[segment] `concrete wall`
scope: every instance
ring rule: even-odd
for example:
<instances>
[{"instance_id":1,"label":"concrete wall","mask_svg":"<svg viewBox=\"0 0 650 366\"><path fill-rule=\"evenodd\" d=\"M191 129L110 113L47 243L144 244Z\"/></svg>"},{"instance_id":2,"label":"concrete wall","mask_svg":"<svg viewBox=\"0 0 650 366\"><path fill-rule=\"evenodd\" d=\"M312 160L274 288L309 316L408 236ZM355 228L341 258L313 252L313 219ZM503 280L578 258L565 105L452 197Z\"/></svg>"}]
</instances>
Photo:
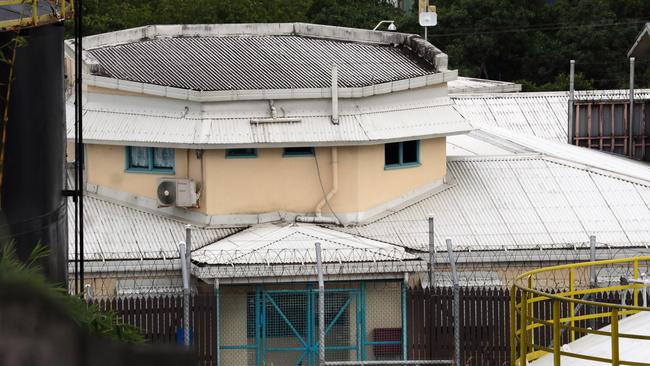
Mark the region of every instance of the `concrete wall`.
<instances>
[{"instance_id":1,"label":"concrete wall","mask_svg":"<svg viewBox=\"0 0 650 366\"><path fill-rule=\"evenodd\" d=\"M224 149L205 150L203 154L203 180L201 172L201 161L194 150L177 149L175 174L136 173L125 170L125 148L121 146L99 145L87 145L86 152L87 179L89 183L138 196L155 199L157 178L168 176L193 178L199 183L205 183L201 192L200 211L209 215L244 214L255 214L278 211L302 213L312 213L324 196L323 191L329 192L332 187L331 147L316 147L316 157L283 157L281 148L258 149L258 158L226 158ZM441 179L445 173L446 162L444 137L420 141L420 167L384 170L384 145L338 147L339 173L339 191L329 202L337 213L354 213L371 209Z\"/></svg>"}]
</instances>

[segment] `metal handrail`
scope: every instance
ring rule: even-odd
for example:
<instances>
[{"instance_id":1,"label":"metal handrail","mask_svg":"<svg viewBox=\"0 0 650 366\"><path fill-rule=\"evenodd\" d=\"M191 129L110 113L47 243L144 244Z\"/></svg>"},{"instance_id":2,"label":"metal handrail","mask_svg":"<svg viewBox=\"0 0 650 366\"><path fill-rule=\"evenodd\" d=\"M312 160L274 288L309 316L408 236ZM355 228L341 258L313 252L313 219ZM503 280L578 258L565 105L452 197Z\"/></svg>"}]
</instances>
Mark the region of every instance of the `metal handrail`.
<instances>
[{"instance_id":1,"label":"metal handrail","mask_svg":"<svg viewBox=\"0 0 650 366\"><path fill-rule=\"evenodd\" d=\"M31 4L31 16L24 16L21 14L15 19L9 19L0 21L0 29L4 29L28 26L35 26L50 23L54 21L59 21L70 18L73 14L74 6L74 0L0 0L0 7ZM46 1L55 6L59 6L59 13L49 13L38 16L38 5L39 1Z\"/></svg>"},{"instance_id":2,"label":"metal handrail","mask_svg":"<svg viewBox=\"0 0 650 366\"><path fill-rule=\"evenodd\" d=\"M641 311L650 311L650 309L639 305L639 290L647 285L639 280L639 262L650 261L650 256L636 257L559 265L532 270L517 276L511 290L510 323L511 365L525 366L529 362L547 354L553 354L554 366L560 366L561 356L593 361L610 363L615 366L624 365L650 365L650 363L644 363L621 360L619 353L619 338L650 340L650 336L620 333L618 323L621 316L635 314ZM626 284L606 287L595 287L579 290L575 290L575 269L580 268L593 267L619 264L632 264L634 278ZM563 330L570 331L570 341L575 340L575 332L611 337L611 359L561 350L561 334ZM535 289L535 280L537 274L568 270L569 283L568 291L549 293ZM574 296L609 291L628 291L633 290L633 305L613 304L578 298ZM610 331L599 330L575 326L576 321L592 319L609 318L611 326ZM533 330L537 328L552 326L553 333L551 346L535 344ZM533 303L552 300L553 305L552 320L535 317ZM575 316L576 304L601 307L608 310L592 314ZM569 314L562 316L562 304L568 305ZM517 294L521 295L517 302Z\"/></svg>"}]
</instances>

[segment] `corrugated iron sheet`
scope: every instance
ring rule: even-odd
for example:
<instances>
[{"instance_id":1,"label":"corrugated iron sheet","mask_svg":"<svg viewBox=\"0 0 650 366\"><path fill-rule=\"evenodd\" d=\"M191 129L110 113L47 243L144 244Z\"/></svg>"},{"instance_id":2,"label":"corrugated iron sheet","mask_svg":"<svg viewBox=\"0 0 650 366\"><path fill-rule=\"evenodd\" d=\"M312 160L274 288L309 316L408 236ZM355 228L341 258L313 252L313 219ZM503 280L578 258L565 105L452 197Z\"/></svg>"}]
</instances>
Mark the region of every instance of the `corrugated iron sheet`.
<instances>
[{"instance_id":1,"label":"corrugated iron sheet","mask_svg":"<svg viewBox=\"0 0 650 366\"><path fill-rule=\"evenodd\" d=\"M445 190L405 208L368 224L350 228L336 229L377 240L404 245L412 248L426 250L428 243L427 217L432 213L435 218L435 242L439 250L445 251L444 238L453 237L455 248L473 250L528 249L542 248L555 249L585 245L591 235L596 235L598 242L615 247L643 247L650 244L650 186L637 183L576 166L571 163L535 155L537 156L479 157L465 158L448 161L448 174L454 178L454 184Z\"/></svg>"},{"instance_id":2,"label":"corrugated iron sheet","mask_svg":"<svg viewBox=\"0 0 650 366\"><path fill-rule=\"evenodd\" d=\"M242 35L234 36L157 38L119 45L115 45L87 50L101 65L101 74L117 79L203 91L310 88L328 88L331 84L331 71L333 63L339 67L339 87L359 87L422 76L435 73L435 67L422 61L401 46L342 41L298 36L276 35Z\"/></svg>"},{"instance_id":3,"label":"corrugated iron sheet","mask_svg":"<svg viewBox=\"0 0 650 366\"><path fill-rule=\"evenodd\" d=\"M90 196L84 196L84 251L85 259L89 261L118 260L132 260L173 258L178 257L178 243L185 239L185 227L186 223L172 218ZM208 229L198 228L192 232L193 248L200 248L241 230L244 228L228 228ZM70 260L74 259L74 203L68 202L68 252Z\"/></svg>"},{"instance_id":4,"label":"corrugated iron sheet","mask_svg":"<svg viewBox=\"0 0 650 366\"><path fill-rule=\"evenodd\" d=\"M226 265L237 265L312 264L316 262L314 243L321 242L324 263L376 262L389 261L418 260L417 256L407 253L404 248L386 243L359 237L311 224L301 224L282 223L278 224L260 224L193 252L193 260L207 264Z\"/></svg>"},{"instance_id":5,"label":"corrugated iron sheet","mask_svg":"<svg viewBox=\"0 0 650 366\"><path fill-rule=\"evenodd\" d=\"M251 119L269 117L243 115L246 111L236 115L221 116L217 113L194 114L185 116L181 113L151 112L94 106L88 106L84 114L84 140L92 142L102 142L179 145L212 145L216 147L227 145L266 144L282 144L351 143L366 142L422 136L451 134L470 130L471 127L456 110L448 98L436 98L421 105L397 107L391 109L377 108L352 114L341 114L338 125L333 124L329 115L300 114L286 115L286 117L298 118L301 122L291 123L251 123ZM74 138L74 113L68 113L68 138Z\"/></svg>"},{"instance_id":6,"label":"corrugated iron sheet","mask_svg":"<svg viewBox=\"0 0 650 366\"><path fill-rule=\"evenodd\" d=\"M459 112L475 127L496 127L503 128L515 133L534 136L550 140L567 142L568 116L568 108L569 96L567 92L543 92L541 93L511 93L460 95L453 95L452 98ZM596 90L594 91L580 91L575 94L575 100L624 100L629 99L629 90ZM635 90L635 99L650 99L650 90L646 89Z\"/></svg>"}]
</instances>

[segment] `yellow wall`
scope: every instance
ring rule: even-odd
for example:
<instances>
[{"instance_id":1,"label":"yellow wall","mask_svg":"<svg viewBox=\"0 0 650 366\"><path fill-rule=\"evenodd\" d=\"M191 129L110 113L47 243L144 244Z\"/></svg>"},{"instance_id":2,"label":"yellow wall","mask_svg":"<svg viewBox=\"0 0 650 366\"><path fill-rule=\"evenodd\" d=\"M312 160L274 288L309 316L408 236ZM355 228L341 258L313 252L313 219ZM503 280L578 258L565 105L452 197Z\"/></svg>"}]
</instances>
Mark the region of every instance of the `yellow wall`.
<instances>
[{"instance_id":1,"label":"yellow wall","mask_svg":"<svg viewBox=\"0 0 650 366\"><path fill-rule=\"evenodd\" d=\"M239 214L254 214L279 211L302 213L313 213L316 206L323 198L323 191L330 192L332 185L331 147L316 148L317 163L314 157L283 157L281 148L258 149L258 158L225 158L225 150L205 150L203 154L203 167L206 186L201 192L200 211L210 215ZM338 213L350 213L361 212L371 209L442 178L445 173L445 138L439 138L420 141L420 156L421 166L401 169L384 170L384 145L338 147L339 175L338 193L330 200L331 207ZM125 150L124 146L87 145L87 176L90 183L139 196L155 199L156 179L162 176L191 177L201 184L201 165L195 150L176 149L176 175L164 175L148 173L137 173L125 171ZM323 212L329 211L326 205Z\"/></svg>"}]
</instances>

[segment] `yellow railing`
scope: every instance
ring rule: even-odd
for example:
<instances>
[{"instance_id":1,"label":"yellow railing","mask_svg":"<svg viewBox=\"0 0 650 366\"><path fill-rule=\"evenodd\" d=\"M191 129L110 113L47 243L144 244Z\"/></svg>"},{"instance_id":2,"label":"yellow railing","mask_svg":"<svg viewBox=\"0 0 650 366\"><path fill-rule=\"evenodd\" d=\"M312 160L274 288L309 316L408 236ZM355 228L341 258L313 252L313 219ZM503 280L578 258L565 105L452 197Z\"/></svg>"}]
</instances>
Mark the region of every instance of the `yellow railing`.
<instances>
[{"instance_id":1,"label":"yellow railing","mask_svg":"<svg viewBox=\"0 0 650 366\"><path fill-rule=\"evenodd\" d=\"M21 10L26 12L23 14L17 14L14 19L7 19L0 21L0 29L4 29L40 25L60 21L72 16L74 8L74 0L0 0L0 7L22 5ZM50 3L52 11L38 15L38 3Z\"/></svg>"},{"instance_id":2,"label":"yellow railing","mask_svg":"<svg viewBox=\"0 0 650 366\"><path fill-rule=\"evenodd\" d=\"M647 346L650 347L650 336L644 335L619 333L619 318L643 311L650 311L650 308L639 306L639 293L645 284L633 283L605 287L585 286L576 286L576 272L580 270L589 270L611 266L620 270L622 266L628 266L628 272L636 279L640 279L639 266L642 262L647 266L650 261L650 256L639 257L570 264L542 268L523 273L517 277L511 291L510 326L511 366L522 366L547 354L553 354L554 366L561 366L561 356L572 358L607 363L616 366L622 365L645 366L650 365L650 360L642 362L621 359L619 352L619 340L627 338L648 341ZM586 335L591 334L611 337L611 359L562 350L563 331L568 334L565 338L570 342L576 340L576 334ZM614 291L632 291L632 305L616 304L589 300L588 295ZM557 293L542 292L534 287L538 279L548 278L559 273L568 280ZM611 325L610 330L606 331L577 326L577 322L599 319ZM535 329L551 327L552 344L541 344L535 340ZM552 311L535 314L535 304L539 309L544 302L548 302ZM592 310L584 315L576 315L577 307L583 307Z\"/></svg>"}]
</instances>

